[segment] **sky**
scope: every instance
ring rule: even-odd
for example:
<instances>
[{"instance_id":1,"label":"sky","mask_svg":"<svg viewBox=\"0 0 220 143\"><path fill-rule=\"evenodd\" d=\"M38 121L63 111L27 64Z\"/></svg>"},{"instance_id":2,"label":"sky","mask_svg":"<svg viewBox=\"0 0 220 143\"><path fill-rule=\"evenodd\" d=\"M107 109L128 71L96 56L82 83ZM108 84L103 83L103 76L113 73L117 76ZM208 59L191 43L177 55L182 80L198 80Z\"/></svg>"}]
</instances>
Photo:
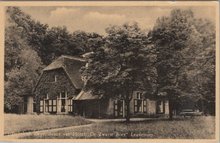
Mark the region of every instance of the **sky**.
<instances>
[{"instance_id":1,"label":"sky","mask_svg":"<svg viewBox=\"0 0 220 143\"><path fill-rule=\"evenodd\" d=\"M121 25L127 22L138 22L139 26L143 29L148 30L152 28L158 17L168 16L173 7L168 7L138 6L116 7L104 6L106 7L98 6L94 6L86 7L78 6L74 7L20 7L24 12L28 14L34 19L50 26L66 26L69 31L72 32L79 30L82 30L88 32L95 32L104 35L105 33L105 28L111 25ZM195 17L202 18L206 18L214 22L215 22L215 9L212 7L202 6L204 7L180 7L183 9L191 9L194 13ZM180 8L179 6L174 8Z\"/></svg>"}]
</instances>

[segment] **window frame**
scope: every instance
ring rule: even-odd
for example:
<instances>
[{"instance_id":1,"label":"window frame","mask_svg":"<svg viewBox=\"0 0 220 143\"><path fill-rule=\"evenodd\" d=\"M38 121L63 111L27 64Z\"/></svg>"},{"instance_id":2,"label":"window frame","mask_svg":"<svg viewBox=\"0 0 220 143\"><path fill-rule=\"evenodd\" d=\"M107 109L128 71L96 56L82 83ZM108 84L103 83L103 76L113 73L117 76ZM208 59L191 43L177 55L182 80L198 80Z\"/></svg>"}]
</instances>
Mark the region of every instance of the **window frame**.
<instances>
[{"instance_id":1,"label":"window frame","mask_svg":"<svg viewBox=\"0 0 220 143\"><path fill-rule=\"evenodd\" d=\"M134 112L137 113L142 113L143 112L142 105L143 107L142 103L143 105L143 100L141 99L134 99Z\"/></svg>"},{"instance_id":2,"label":"window frame","mask_svg":"<svg viewBox=\"0 0 220 143\"><path fill-rule=\"evenodd\" d=\"M146 113L147 111L147 100L143 98L143 92L138 92L140 91L136 92L136 93L133 100L134 100L134 113Z\"/></svg>"},{"instance_id":3,"label":"window frame","mask_svg":"<svg viewBox=\"0 0 220 143\"><path fill-rule=\"evenodd\" d=\"M73 112L73 99L71 98L69 99L67 99L68 107L68 112L71 113Z\"/></svg>"},{"instance_id":4,"label":"window frame","mask_svg":"<svg viewBox=\"0 0 220 143\"><path fill-rule=\"evenodd\" d=\"M44 111L44 100L40 100L40 113L43 113ZM41 105L41 103L42 103L42 104Z\"/></svg>"},{"instance_id":5,"label":"window frame","mask_svg":"<svg viewBox=\"0 0 220 143\"><path fill-rule=\"evenodd\" d=\"M114 117L122 117L123 115L123 109L124 111L123 107L123 103L124 105L123 100L114 100ZM119 102L122 102L120 103L121 105L120 112L119 110L119 106L118 108Z\"/></svg>"},{"instance_id":6,"label":"window frame","mask_svg":"<svg viewBox=\"0 0 220 143\"><path fill-rule=\"evenodd\" d=\"M68 111L68 103L67 99L68 101L67 96L67 91L62 91L61 93L60 91L60 95L58 99L58 101L59 99L61 104L60 105L61 110L59 111L64 112ZM64 99L65 103L64 107L62 104L62 103ZM65 97L62 96L62 93L64 93ZM67 110L66 108L67 105ZM63 111L63 109L64 109L64 110Z\"/></svg>"},{"instance_id":7,"label":"window frame","mask_svg":"<svg viewBox=\"0 0 220 143\"><path fill-rule=\"evenodd\" d=\"M57 100L56 99L52 99L52 111L55 112L57 112ZM55 111L54 110L55 107Z\"/></svg>"},{"instance_id":8,"label":"window frame","mask_svg":"<svg viewBox=\"0 0 220 143\"><path fill-rule=\"evenodd\" d=\"M165 112L165 101L163 100L158 100L157 103L157 107L156 105L157 109L157 111L156 109L157 114L164 114ZM162 109L163 110L159 112L159 111L158 107L159 109L161 105ZM160 102L160 105L158 105L158 102Z\"/></svg>"},{"instance_id":9,"label":"window frame","mask_svg":"<svg viewBox=\"0 0 220 143\"><path fill-rule=\"evenodd\" d=\"M44 112L48 113L49 111L49 99L44 99Z\"/></svg>"},{"instance_id":10,"label":"window frame","mask_svg":"<svg viewBox=\"0 0 220 143\"><path fill-rule=\"evenodd\" d=\"M46 112L51 113L56 113L57 111L57 100L53 99L48 99L48 111ZM54 109L55 109L55 110L54 111Z\"/></svg>"},{"instance_id":11,"label":"window frame","mask_svg":"<svg viewBox=\"0 0 220 143\"><path fill-rule=\"evenodd\" d=\"M143 113L147 113L147 100L145 100L147 99L143 100Z\"/></svg>"},{"instance_id":12,"label":"window frame","mask_svg":"<svg viewBox=\"0 0 220 143\"><path fill-rule=\"evenodd\" d=\"M54 82L57 82L57 75L54 75Z\"/></svg>"},{"instance_id":13,"label":"window frame","mask_svg":"<svg viewBox=\"0 0 220 143\"><path fill-rule=\"evenodd\" d=\"M40 100L40 113L56 113L57 111L57 103L58 105L57 101L58 103L57 99L51 99L49 98L49 94L47 93L45 97L43 98L45 99Z\"/></svg>"}]
</instances>

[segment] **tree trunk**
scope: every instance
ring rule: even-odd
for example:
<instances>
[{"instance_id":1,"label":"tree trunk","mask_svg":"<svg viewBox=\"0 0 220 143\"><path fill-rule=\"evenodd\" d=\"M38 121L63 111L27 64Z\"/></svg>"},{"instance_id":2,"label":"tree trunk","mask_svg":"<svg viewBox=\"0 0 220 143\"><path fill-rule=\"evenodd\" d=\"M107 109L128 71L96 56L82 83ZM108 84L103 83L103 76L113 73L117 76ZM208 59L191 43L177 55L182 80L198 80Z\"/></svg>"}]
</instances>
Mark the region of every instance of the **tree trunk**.
<instances>
[{"instance_id":1,"label":"tree trunk","mask_svg":"<svg viewBox=\"0 0 220 143\"><path fill-rule=\"evenodd\" d=\"M205 112L205 111L204 108L205 110L204 105L204 100L201 100L201 110L204 114Z\"/></svg>"},{"instance_id":2,"label":"tree trunk","mask_svg":"<svg viewBox=\"0 0 220 143\"><path fill-rule=\"evenodd\" d=\"M125 102L126 106L126 110L127 108L126 113L126 123L129 123L130 121L130 102L128 98L127 97Z\"/></svg>"},{"instance_id":3,"label":"tree trunk","mask_svg":"<svg viewBox=\"0 0 220 143\"><path fill-rule=\"evenodd\" d=\"M170 98L169 100L169 119L172 120L173 118L173 102Z\"/></svg>"}]
</instances>

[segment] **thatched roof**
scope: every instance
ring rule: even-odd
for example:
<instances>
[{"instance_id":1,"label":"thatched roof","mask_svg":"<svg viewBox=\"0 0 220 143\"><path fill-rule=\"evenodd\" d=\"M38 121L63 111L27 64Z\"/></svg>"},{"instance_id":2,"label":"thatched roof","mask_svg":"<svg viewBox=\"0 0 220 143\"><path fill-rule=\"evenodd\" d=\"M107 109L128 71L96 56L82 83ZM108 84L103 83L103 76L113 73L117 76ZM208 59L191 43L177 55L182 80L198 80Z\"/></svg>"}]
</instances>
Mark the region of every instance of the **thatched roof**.
<instances>
[{"instance_id":1,"label":"thatched roof","mask_svg":"<svg viewBox=\"0 0 220 143\"><path fill-rule=\"evenodd\" d=\"M73 62L76 63L83 63L84 66L85 60L83 59L78 57L63 55L61 56L53 62L43 69L44 71L49 70L51 70L59 68L66 68L67 66L71 66L71 64L68 64Z\"/></svg>"},{"instance_id":2,"label":"thatched roof","mask_svg":"<svg viewBox=\"0 0 220 143\"><path fill-rule=\"evenodd\" d=\"M84 91L82 90L77 96L74 100L89 100L100 99L103 97L101 96L100 96L92 94L92 92L90 91Z\"/></svg>"},{"instance_id":3,"label":"thatched roof","mask_svg":"<svg viewBox=\"0 0 220 143\"><path fill-rule=\"evenodd\" d=\"M63 55L61 56L49 65L43 69L43 73L44 71L48 71L63 68L66 73L74 86L78 89L81 89L83 86L83 82L81 78L81 75L79 71L81 67L85 65L85 63L86 63L84 59L77 57Z\"/></svg>"}]
</instances>

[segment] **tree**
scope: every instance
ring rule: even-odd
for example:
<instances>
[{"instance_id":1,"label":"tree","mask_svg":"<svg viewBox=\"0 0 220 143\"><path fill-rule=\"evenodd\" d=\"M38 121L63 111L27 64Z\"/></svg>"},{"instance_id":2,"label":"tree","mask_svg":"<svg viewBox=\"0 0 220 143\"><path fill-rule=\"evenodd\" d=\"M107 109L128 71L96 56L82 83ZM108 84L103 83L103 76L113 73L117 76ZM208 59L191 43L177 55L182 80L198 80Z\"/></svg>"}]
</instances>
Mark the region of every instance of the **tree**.
<instances>
[{"instance_id":1,"label":"tree","mask_svg":"<svg viewBox=\"0 0 220 143\"><path fill-rule=\"evenodd\" d=\"M200 42L195 44L199 45L200 43L200 46L196 49L195 54L196 55L194 59L188 67L188 80L192 83L188 85L191 87L191 92L198 95L198 100L202 102L200 106L203 106L199 108L205 113L211 114L214 115L215 113L215 28L214 24L210 21L206 19L195 19L194 21L194 25L196 30L199 34L200 38L201 39L196 41Z\"/></svg>"},{"instance_id":2,"label":"tree","mask_svg":"<svg viewBox=\"0 0 220 143\"><path fill-rule=\"evenodd\" d=\"M9 72L7 74L8 79L9 80L5 81L5 96L4 101L5 107L5 111L9 111L13 112L14 108L22 102L25 95L33 95L33 93L32 91L35 85L43 67L40 59L35 51L29 48L22 49L20 55L18 55L20 60L21 60L21 66L19 67L14 68Z\"/></svg>"},{"instance_id":3,"label":"tree","mask_svg":"<svg viewBox=\"0 0 220 143\"><path fill-rule=\"evenodd\" d=\"M21 38L25 38L27 43L30 45L30 48L34 49L40 56L41 48L43 45L45 35L48 29L48 25L46 24L42 24L39 22L32 19L31 16L25 13L18 7L7 7L6 13L8 18L8 21L10 21L10 23L14 23L20 30L23 33L20 33ZM6 25L9 24L8 22Z\"/></svg>"},{"instance_id":4,"label":"tree","mask_svg":"<svg viewBox=\"0 0 220 143\"><path fill-rule=\"evenodd\" d=\"M94 94L103 95L107 98L112 97L118 99L124 99L127 111L126 114L126 121L129 122L130 118L130 100L132 99L133 91L135 90L139 90L144 88L144 83L151 83L146 81L148 75L147 68L146 68L149 61L150 57L144 53L144 49L149 48L145 46L147 43L147 34L143 33L136 23L132 24L125 24L121 26L114 26L106 28L107 35L105 38L105 44L101 47L93 49L93 51L88 57L88 65L82 68L82 75L86 78L85 90L91 90Z\"/></svg>"},{"instance_id":5,"label":"tree","mask_svg":"<svg viewBox=\"0 0 220 143\"><path fill-rule=\"evenodd\" d=\"M159 92L166 92L169 100L170 119L172 119L174 109L176 104L180 104L184 96L189 98L198 100L201 96L201 92L198 92L198 86L195 86L195 82L201 86L201 82L194 80L197 75L193 75L190 73L194 73L197 71L202 71L206 68L197 67L201 64L201 58L203 61L207 61L207 56L200 54L204 50L208 50L207 45L214 45L212 42L208 44L208 36L210 36L212 40L215 39L212 34L208 35L201 31L208 24L198 24L198 19L194 18L193 12L190 10L186 10L174 9L169 17L163 17L158 19L153 29L150 33L157 52L157 63L156 65L158 77L157 79ZM210 52L213 53L213 46L212 47ZM204 85L202 89L205 89Z\"/></svg>"},{"instance_id":6,"label":"tree","mask_svg":"<svg viewBox=\"0 0 220 143\"><path fill-rule=\"evenodd\" d=\"M82 54L90 52L97 48L102 47L104 43L103 36L100 35L96 33L89 33L82 31L76 31L72 33L72 39L76 44L79 50L80 48Z\"/></svg>"},{"instance_id":7,"label":"tree","mask_svg":"<svg viewBox=\"0 0 220 143\"><path fill-rule=\"evenodd\" d=\"M49 64L55 59L61 55L66 55L79 56L85 53L90 51L93 46L93 48L97 45L103 44L102 43L102 36L98 34L94 33L87 33L82 31L78 31L71 33L69 32L65 26L61 27L50 27L46 24L42 24L38 21L35 20L31 18L31 16L25 13L18 7L7 7L7 8L6 12L8 17L8 21L12 22L16 27L20 27L17 29L23 32L18 35L22 38L25 38L27 43L30 47L36 51L42 60L43 64L47 65ZM93 43L96 42L98 43Z\"/></svg>"},{"instance_id":8,"label":"tree","mask_svg":"<svg viewBox=\"0 0 220 143\"><path fill-rule=\"evenodd\" d=\"M28 41L27 36L25 36L25 29L22 27L12 19L12 14L9 7L9 9L7 9L6 19L7 18L6 22L7 22L5 31L5 83L4 106L6 112L12 112L16 110L16 106L21 102L22 102L24 94L25 95L31 95L32 93L32 89L39 75L43 65L42 66L41 60L38 55L34 49L35 48L31 48ZM13 10L17 10L16 8Z\"/></svg>"}]
</instances>

